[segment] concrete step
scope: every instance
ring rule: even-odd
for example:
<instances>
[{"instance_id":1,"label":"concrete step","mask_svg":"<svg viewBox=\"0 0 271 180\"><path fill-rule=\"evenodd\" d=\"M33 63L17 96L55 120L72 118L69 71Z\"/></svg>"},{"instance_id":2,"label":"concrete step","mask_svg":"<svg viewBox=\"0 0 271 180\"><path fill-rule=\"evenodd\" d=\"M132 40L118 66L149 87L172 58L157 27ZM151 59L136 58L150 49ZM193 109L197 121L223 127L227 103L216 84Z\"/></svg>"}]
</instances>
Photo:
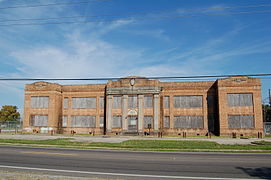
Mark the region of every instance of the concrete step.
<instances>
[{"instance_id":1,"label":"concrete step","mask_svg":"<svg viewBox=\"0 0 271 180\"><path fill-rule=\"evenodd\" d=\"M140 134L137 132L131 132L127 131L129 132L123 132L122 135L127 136L138 136Z\"/></svg>"}]
</instances>

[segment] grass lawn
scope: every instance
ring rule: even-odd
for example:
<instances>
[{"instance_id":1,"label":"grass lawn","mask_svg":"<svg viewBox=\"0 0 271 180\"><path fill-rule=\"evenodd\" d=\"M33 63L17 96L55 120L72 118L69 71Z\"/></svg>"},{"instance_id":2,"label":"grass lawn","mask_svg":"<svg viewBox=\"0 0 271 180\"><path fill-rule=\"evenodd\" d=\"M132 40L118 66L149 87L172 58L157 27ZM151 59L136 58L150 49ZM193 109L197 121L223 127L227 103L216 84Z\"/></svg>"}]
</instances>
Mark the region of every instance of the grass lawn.
<instances>
[{"instance_id":1,"label":"grass lawn","mask_svg":"<svg viewBox=\"0 0 271 180\"><path fill-rule=\"evenodd\" d=\"M266 152L271 152L271 143L264 141L256 141L250 145L221 145L215 142L203 141L187 141L165 140L129 140L119 143L113 143L91 142L74 142L72 138L58 138L60 139L48 140L29 140L7 139L0 139L0 143L24 144L25 145L53 145L59 147L89 148L97 147L104 148L115 148L131 150L155 150L155 151L159 150L182 151L202 151L209 150L214 151L221 150L230 151L230 150L234 151L238 150L247 151L257 150Z\"/></svg>"}]
</instances>

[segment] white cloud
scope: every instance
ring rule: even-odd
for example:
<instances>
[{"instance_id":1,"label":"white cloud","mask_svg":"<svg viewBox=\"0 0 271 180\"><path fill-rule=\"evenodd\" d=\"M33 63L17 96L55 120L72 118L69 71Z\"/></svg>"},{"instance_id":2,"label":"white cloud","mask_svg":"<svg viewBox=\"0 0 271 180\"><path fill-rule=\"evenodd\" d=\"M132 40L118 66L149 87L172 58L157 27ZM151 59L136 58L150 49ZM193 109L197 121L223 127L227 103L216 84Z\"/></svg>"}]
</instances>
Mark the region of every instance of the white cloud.
<instances>
[{"instance_id":1,"label":"white cloud","mask_svg":"<svg viewBox=\"0 0 271 180\"><path fill-rule=\"evenodd\" d=\"M171 40L169 36L168 37L163 29L156 29L148 30L144 30L140 29L142 30L131 30L128 32L134 35L146 36L154 38L168 42L170 42L170 40Z\"/></svg>"},{"instance_id":2,"label":"white cloud","mask_svg":"<svg viewBox=\"0 0 271 180\"><path fill-rule=\"evenodd\" d=\"M121 27L126 26L133 23L134 22L133 19L128 19L130 20L118 20L114 21L108 25L108 23L104 22L102 22L98 23L98 27L100 28L95 34L98 36L100 36L110 32L116 29Z\"/></svg>"},{"instance_id":3,"label":"white cloud","mask_svg":"<svg viewBox=\"0 0 271 180\"><path fill-rule=\"evenodd\" d=\"M12 73L6 74L1 73L0 76L5 77L21 77L38 78L80 78L103 77L121 77L130 75L151 76L172 76L210 74L219 74L219 67L223 67L226 58L255 53L270 52L270 43L260 41L235 45L225 48L225 44L229 42L233 42L236 35L240 33L244 27L238 26L231 31L221 36L213 37L213 39L207 39L204 43L198 44L194 42L190 44L185 44L181 41L176 43L167 33L167 31L158 26L151 26L145 27L134 25L135 20L132 19L128 20L121 20L110 22L103 22L84 24L84 27L80 24L56 26L30 26L21 28L0 28L0 54L5 48L5 53L7 53L17 71ZM153 47L142 48L139 43L131 43L133 47L127 47L116 40L110 41L103 37L114 31L122 33L123 32L133 36L135 42L140 35L143 40L144 36L148 36L161 41L161 46L157 47L153 43ZM20 10L7 14L0 12L1 18L6 19L30 17L37 18L47 16L62 16L68 10L61 6L51 11L50 8L42 9ZM22 99L23 95L23 83L10 83L1 84L2 91L11 91ZM69 15L78 15L77 13L70 10ZM164 42L173 42L164 46Z\"/></svg>"},{"instance_id":4,"label":"white cloud","mask_svg":"<svg viewBox=\"0 0 271 180\"><path fill-rule=\"evenodd\" d=\"M173 75L206 74L210 73L214 74L215 69L205 68L216 62L223 61L228 57L237 56L253 53L267 52L270 51L268 44L264 43L242 44L237 47L233 47L227 50L222 47L235 33L230 33L220 37L212 39L187 51L179 48L171 48L168 50L154 52L152 56L147 59L144 55L144 49L126 49L125 47L116 45L103 40L95 35L87 37L81 34L81 30L77 30L72 33L66 35L67 39L64 45L60 47L49 45L28 49L22 49L14 51L10 54L17 61L20 66L16 66L21 76L25 77L48 78L76 78L99 77L119 77L129 75L154 76ZM106 32L124 25L109 24L109 27L105 26ZM219 63L214 66L219 67Z\"/></svg>"},{"instance_id":5,"label":"white cloud","mask_svg":"<svg viewBox=\"0 0 271 180\"><path fill-rule=\"evenodd\" d=\"M76 78L85 77L121 75L126 69L132 67L130 63L134 62L137 58L141 58L141 51L127 50L125 48L114 45L97 38L83 38L79 33L68 35L67 44L62 47L56 47L48 44L46 47L41 47L29 49L24 49L12 52L11 55L21 66L17 67L21 74L28 77L49 77L53 78L55 77Z\"/></svg>"}]
</instances>

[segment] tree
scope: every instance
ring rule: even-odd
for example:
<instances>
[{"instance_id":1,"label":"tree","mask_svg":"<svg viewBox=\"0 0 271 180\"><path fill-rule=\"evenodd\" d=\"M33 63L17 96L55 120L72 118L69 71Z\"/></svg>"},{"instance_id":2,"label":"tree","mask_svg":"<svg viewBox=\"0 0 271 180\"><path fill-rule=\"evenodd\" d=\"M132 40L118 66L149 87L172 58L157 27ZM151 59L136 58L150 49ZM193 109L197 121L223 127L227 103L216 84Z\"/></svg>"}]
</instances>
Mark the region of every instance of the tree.
<instances>
[{"instance_id":1,"label":"tree","mask_svg":"<svg viewBox=\"0 0 271 180\"><path fill-rule=\"evenodd\" d=\"M20 118L20 113L18 112L17 111L18 108L15 106L9 105L5 105L3 106L2 107L0 113L0 122L11 121L18 121Z\"/></svg>"},{"instance_id":2,"label":"tree","mask_svg":"<svg viewBox=\"0 0 271 180\"><path fill-rule=\"evenodd\" d=\"M263 114L264 122L271 122L271 106L269 105L263 105Z\"/></svg>"}]
</instances>

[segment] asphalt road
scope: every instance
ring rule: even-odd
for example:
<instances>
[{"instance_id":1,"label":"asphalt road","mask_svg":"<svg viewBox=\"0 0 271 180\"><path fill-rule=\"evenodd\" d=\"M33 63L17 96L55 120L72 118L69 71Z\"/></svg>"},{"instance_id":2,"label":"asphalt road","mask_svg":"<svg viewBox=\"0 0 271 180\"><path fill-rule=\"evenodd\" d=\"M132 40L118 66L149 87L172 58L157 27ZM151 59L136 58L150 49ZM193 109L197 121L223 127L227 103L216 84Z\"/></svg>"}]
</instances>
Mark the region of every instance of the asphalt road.
<instances>
[{"instance_id":1,"label":"asphalt road","mask_svg":"<svg viewBox=\"0 0 271 180\"><path fill-rule=\"evenodd\" d=\"M33 171L41 171L49 174L82 177L100 177L124 179L230 179L234 178L239 179L254 179L256 178L271 179L271 154L234 154L212 153L187 153L141 152L119 151L83 150L75 150L69 149L20 147L10 146L0 146L0 170Z\"/></svg>"}]
</instances>

